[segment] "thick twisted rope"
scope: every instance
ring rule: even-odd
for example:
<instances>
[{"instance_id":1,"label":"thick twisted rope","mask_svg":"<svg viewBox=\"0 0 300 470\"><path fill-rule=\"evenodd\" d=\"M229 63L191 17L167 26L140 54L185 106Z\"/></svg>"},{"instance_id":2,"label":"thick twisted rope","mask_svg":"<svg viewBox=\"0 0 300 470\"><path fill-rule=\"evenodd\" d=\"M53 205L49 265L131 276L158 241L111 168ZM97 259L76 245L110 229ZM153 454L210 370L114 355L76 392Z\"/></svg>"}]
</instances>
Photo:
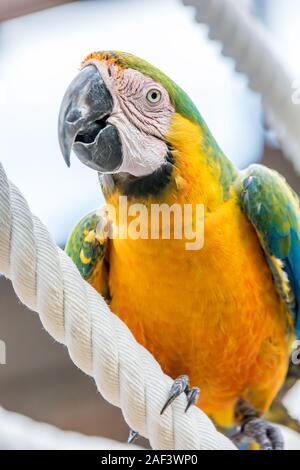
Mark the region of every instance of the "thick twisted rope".
<instances>
[{"instance_id":1,"label":"thick twisted rope","mask_svg":"<svg viewBox=\"0 0 300 470\"><path fill-rule=\"evenodd\" d=\"M249 80L248 84L251 89L261 95L263 106L266 112L268 123L275 132L287 157L293 162L296 170L300 173L300 106L293 103L292 99L293 89L293 79L278 54L274 49L274 42L271 36L266 30L247 10L238 0L183 0L184 5L194 6L196 10L196 21L206 24L209 28L209 38L222 42L222 54L234 59L237 71L246 75Z\"/></svg>"},{"instance_id":2,"label":"thick twisted rope","mask_svg":"<svg viewBox=\"0 0 300 470\"><path fill-rule=\"evenodd\" d=\"M73 362L86 373L93 376L100 392L107 401L121 408L125 419L130 427L149 439L153 449L234 449L232 442L218 432L208 417L198 408L194 406L185 414L186 396L180 396L162 417L160 413L173 381L165 375L152 355L136 341L127 327L117 316L112 313L102 297L87 283L82 279L76 267L63 251L56 246L47 230L40 220L31 213L26 201L16 186L8 180L5 172L0 162L0 271L12 281L16 294L25 305L38 313L45 328L57 341L66 344Z\"/></svg>"}]
</instances>

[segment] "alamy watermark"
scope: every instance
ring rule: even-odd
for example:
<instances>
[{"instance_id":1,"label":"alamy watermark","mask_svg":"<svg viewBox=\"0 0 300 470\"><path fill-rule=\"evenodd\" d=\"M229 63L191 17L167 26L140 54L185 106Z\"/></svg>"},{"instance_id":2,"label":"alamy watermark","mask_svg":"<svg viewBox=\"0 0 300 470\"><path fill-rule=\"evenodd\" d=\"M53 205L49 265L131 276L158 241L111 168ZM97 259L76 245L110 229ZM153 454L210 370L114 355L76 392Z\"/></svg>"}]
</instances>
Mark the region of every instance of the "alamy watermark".
<instances>
[{"instance_id":1,"label":"alamy watermark","mask_svg":"<svg viewBox=\"0 0 300 470\"><path fill-rule=\"evenodd\" d=\"M105 205L99 212L101 219L96 230L96 234L100 237L107 237L111 239L129 239L136 240L140 239L145 240L149 239L154 240L185 240L184 246L186 250L199 250L203 248L204 244L204 204L180 204L176 203L169 205L165 203L161 204L153 204L129 203L127 196L120 196L117 206L109 204Z\"/></svg>"}]
</instances>

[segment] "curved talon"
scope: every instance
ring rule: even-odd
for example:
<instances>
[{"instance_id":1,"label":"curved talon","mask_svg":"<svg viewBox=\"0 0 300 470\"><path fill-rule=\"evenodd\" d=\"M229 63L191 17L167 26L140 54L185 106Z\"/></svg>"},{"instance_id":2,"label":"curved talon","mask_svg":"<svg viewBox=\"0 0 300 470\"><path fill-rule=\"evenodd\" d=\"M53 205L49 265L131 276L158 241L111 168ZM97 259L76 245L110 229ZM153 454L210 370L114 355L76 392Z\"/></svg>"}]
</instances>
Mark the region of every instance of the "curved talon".
<instances>
[{"instance_id":1,"label":"curved talon","mask_svg":"<svg viewBox=\"0 0 300 470\"><path fill-rule=\"evenodd\" d=\"M284 441L280 430L274 425L266 420L262 419L254 408L247 402L241 398L236 402L235 413L235 417L241 426L239 432L232 436L232 440L237 443L245 440L252 442L254 441L259 444L262 450L284 450Z\"/></svg>"},{"instance_id":2,"label":"curved talon","mask_svg":"<svg viewBox=\"0 0 300 470\"><path fill-rule=\"evenodd\" d=\"M269 423L269 427L267 430L267 434L271 443L272 443L273 449L274 450L284 450L284 441L283 436L279 428Z\"/></svg>"},{"instance_id":3,"label":"curved talon","mask_svg":"<svg viewBox=\"0 0 300 470\"><path fill-rule=\"evenodd\" d=\"M195 405L199 397L200 391L201 390L197 387L193 387L188 391L187 396L188 403L185 409L185 413L187 412L190 407L190 406Z\"/></svg>"},{"instance_id":4,"label":"curved talon","mask_svg":"<svg viewBox=\"0 0 300 470\"><path fill-rule=\"evenodd\" d=\"M162 415L164 412L177 397L183 393L187 395L188 402L186 407L185 412L187 412L191 405L195 404L199 396L200 391L198 387L189 388L189 377L186 375L180 375L174 382L172 386L167 399L160 413Z\"/></svg>"},{"instance_id":5,"label":"curved talon","mask_svg":"<svg viewBox=\"0 0 300 470\"><path fill-rule=\"evenodd\" d=\"M267 421L260 418L253 418L246 422L242 427L242 431L241 431L244 436L254 440L259 444L262 450L284 450L284 441L280 430L275 426Z\"/></svg>"},{"instance_id":6,"label":"curved talon","mask_svg":"<svg viewBox=\"0 0 300 470\"><path fill-rule=\"evenodd\" d=\"M130 428L129 435L127 442L129 444L133 444L138 437L139 437L139 433L131 429Z\"/></svg>"}]
</instances>

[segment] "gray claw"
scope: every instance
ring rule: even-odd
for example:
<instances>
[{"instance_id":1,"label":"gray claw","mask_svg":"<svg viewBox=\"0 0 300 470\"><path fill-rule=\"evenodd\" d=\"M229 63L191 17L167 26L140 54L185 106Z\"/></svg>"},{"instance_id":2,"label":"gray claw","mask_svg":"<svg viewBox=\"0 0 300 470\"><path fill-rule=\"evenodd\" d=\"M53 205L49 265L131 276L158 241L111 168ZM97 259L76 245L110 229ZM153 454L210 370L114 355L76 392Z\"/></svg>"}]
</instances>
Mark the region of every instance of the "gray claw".
<instances>
[{"instance_id":1,"label":"gray claw","mask_svg":"<svg viewBox=\"0 0 300 470\"><path fill-rule=\"evenodd\" d=\"M128 441L127 439L128 444L133 444L138 437L139 437L139 433L131 429L130 428L129 434Z\"/></svg>"},{"instance_id":2,"label":"gray claw","mask_svg":"<svg viewBox=\"0 0 300 470\"><path fill-rule=\"evenodd\" d=\"M197 387L193 387L188 391L187 396L187 401L188 399L187 405L185 409L185 413L187 412L190 407L190 406L195 405L199 397L200 391L201 390Z\"/></svg>"},{"instance_id":3,"label":"gray claw","mask_svg":"<svg viewBox=\"0 0 300 470\"><path fill-rule=\"evenodd\" d=\"M186 375L180 375L174 382L169 393L167 400L162 409L160 414L162 415L164 412L177 397L183 393L187 395L188 402L186 407L185 412L189 409L191 405L195 404L199 396L200 391L198 387L189 388L189 377Z\"/></svg>"},{"instance_id":4,"label":"gray claw","mask_svg":"<svg viewBox=\"0 0 300 470\"><path fill-rule=\"evenodd\" d=\"M284 450L284 441L280 430L275 426L267 421L260 418L253 418L248 421L242 426L242 434L246 437L255 441L259 444L262 450Z\"/></svg>"},{"instance_id":5,"label":"gray claw","mask_svg":"<svg viewBox=\"0 0 300 470\"><path fill-rule=\"evenodd\" d=\"M182 375L177 378L174 382L169 393L167 400L162 409L160 413L162 415L164 412L177 397L185 391L189 384L189 379L186 375Z\"/></svg>"},{"instance_id":6,"label":"gray claw","mask_svg":"<svg viewBox=\"0 0 300 470\"><path fill-rule=\"evenodd\" d=\"M250 443L254 441L260 446L262 450L284 450L284 441L280 429L271 423L259 417L257 410L241 397L236 403L235 412L235 418L241 425L239 432L231 437L236 443L245 440Z\"/></svg>"},{"instance_id":7,"label":"gray claw","mask_svg":"<svg viewBox=\"0 0 300 470\"><path fill-rule=\"evenodd\" d=\"M266 432L269 439L272 444L273 450L284 450L284 441L283 436L279 428L275 426L271 426L273 425L269 423L268 422L269 426Z\"/></svg>"}]
</instances>

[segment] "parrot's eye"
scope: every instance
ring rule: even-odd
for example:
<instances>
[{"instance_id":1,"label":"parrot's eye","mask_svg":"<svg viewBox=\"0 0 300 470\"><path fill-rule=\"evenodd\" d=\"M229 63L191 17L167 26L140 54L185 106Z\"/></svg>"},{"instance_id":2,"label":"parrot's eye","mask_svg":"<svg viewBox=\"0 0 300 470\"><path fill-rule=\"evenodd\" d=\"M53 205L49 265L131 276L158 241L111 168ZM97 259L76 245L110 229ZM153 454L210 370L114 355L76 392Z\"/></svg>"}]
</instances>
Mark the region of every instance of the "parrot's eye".
<instances>
[{"instance_id":1,"label":"parrot's eye","mask_svg":"<svg viewBox=\"0 0 300 470\"><path fill-rule=\"evenodd\" d=\"M160 102L162 95L160 90L156 89L150 89L147 93L146 97L149 103L154 104Z\"/></svg>"}]
</instances>

